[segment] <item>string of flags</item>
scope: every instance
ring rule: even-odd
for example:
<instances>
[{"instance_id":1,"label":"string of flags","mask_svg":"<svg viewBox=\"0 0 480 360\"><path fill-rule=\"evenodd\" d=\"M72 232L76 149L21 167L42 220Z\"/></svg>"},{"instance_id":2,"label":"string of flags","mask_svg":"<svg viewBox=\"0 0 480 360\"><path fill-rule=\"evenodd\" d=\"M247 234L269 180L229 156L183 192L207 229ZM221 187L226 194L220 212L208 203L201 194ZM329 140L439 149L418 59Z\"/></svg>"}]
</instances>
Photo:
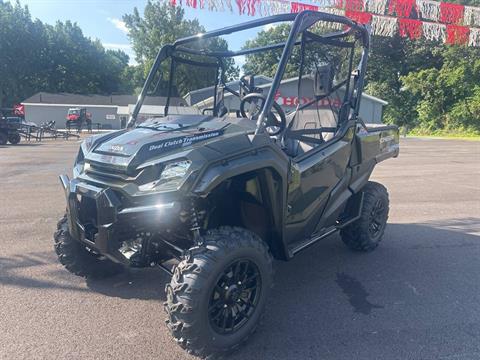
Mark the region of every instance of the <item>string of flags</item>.
<instances>
[{"instance_id":1,"label":"string of flags","mask_svg":"<svg viewBox=\"0 0 480 360\"><path fill-rule=\"evenodd\" d=\"M309 0L310 3L282 0L165 0L173 6L184 6L204 10L221 12L225 11L236 12L241 15L256 16L266 16L284 13L295 13L307 10L321 11L346 16L361 24L371 24L373 35L391 37L396 34L413 40L423 38L434 41L439 41L449 44L455 44L480 47L480 7L467 6L451 3L428 0ZM334 27L339 29L343 26L337 23Z\"/></svg>"}]
</instances>

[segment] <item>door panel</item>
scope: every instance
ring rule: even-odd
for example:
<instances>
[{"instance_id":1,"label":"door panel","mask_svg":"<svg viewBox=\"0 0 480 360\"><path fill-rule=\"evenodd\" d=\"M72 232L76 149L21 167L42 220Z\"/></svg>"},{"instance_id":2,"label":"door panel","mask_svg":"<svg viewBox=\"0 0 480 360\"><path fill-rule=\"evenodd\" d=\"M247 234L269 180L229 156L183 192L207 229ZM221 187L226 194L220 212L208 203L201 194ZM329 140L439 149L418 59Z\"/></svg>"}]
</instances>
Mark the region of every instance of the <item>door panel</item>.
<instances>
[{"instance_id":1,"label":"door panel","mask_svg":"<svg viewBox=\"0 0 480 360\"><path fill-rule=\"evenodd\" d=\"M291 177L291 181L289 185L288 200L288 214L286 224L286 239L289 244L300 242L306 238L309 238L314 232L329 198L330 193L341 180L345 174L348 164L351 152L351 144L353 133L353 129L349 129L343 138L328 145L321 150L312 150L310 156L304 157L298 161L292 160Z\"/></svg>"}]
</instances>

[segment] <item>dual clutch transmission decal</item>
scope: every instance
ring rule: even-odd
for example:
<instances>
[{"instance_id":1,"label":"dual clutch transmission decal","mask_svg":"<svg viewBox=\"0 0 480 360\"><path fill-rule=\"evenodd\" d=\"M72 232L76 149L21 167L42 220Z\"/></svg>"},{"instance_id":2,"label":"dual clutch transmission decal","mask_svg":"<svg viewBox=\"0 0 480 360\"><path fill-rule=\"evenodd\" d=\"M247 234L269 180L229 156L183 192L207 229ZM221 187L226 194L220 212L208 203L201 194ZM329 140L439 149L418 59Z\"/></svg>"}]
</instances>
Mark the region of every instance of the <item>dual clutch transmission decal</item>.
<instances>
[{"instance_id":1,"label":"dual clutch transmission decal","mask_svg":"<svg viewBox=\"0 0 480 360\"><path fill-rule=\"evenodd\" d=\"M159 142L148 145L148 151L152 152L158 152L167 151L191 145L195 143L217 137L223 135L224 130L213 130L215 131L210 131L182 137L164 140Z\"/></svg>"},{"instance_id":2,"label":"dual clutch transmission decal","mask_svg":"<svg viewBox=\"0 0 480 360\"><path fill-rule=\"evenodd\" d=\"M138 159L135 161L143 161L154 156L171 151L192 145L200 142L218 137L224 135L224 130L222 129L201 132L196 131L184 136L165 139L152 143L147 144L143 146L136 157Z\"/></svg>"}]
</instances>

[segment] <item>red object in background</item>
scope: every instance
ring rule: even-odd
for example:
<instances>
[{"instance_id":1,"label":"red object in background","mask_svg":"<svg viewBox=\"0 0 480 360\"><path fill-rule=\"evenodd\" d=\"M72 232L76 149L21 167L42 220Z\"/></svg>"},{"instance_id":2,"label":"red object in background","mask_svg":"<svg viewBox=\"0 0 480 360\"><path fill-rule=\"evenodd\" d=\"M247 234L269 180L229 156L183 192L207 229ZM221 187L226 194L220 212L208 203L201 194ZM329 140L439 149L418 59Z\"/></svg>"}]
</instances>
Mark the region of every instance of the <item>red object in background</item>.
<instances>
[{"instance_id":1,"label":"red object in background","mask_svg":"<svg viewBox=\"0 0 480 360\"><path fill-rule=\"evenodd\" d=\"M364 4L363 0L346 0L345 5L345 10L348 11L354 11L359 12L364 11Z\"/></svg>"},{"instance_id":2,"label":"red object in background","mask_svg":"<svg viewBox=\"0 0 480 360\"><path fill-rule=\"evenodd\" d=\"M405 19L401 18L400 20L399 18L399 32L400 36L405 37L409 36L408 37L413 40L415 39L419 39L422 35L423 29L422 25L422 21L414 19Z\"/></svg>"},{"instance_id":3,"label":"red object in background","mask_svg":"<svg viewBox=\"0 0 480 360\"><path fill-rule=\"evenodd\" d=\"M445 3L441 2L440 5L440 21L444 23L451 24L459 24L463 20L464 14L464 6L462 5L449 3Z\"/></svg>"},{"instance_id":4,"label":"red object in background","mask_svg":"<svg viewBox=\"0 0 480 360\"><path fill-rule=\"evenodd\" d=\"M236 1L239 11L240 14L246 14L250 16L254 16L256 12L256 7L257 3L261 0L236 0Z\"/></svg>"},{"instance_id":5,"label":"red object in background","mask_svg":"<svg viewBox=\"0 0 480 360\"><path fill-rule=\"evenodd\" d=\"M23 116L25 115L25 109L23 104L17 104L13 106L14 110L14 114L16 115Z\"/></svg>"},{"instance_id":6,"label":"red object in background","mask_svg":"<svg viewBox=\"0 0 480 360\"><path fill-rule=\"evenodd\" d=\"M352 11L346 11L345 13L346 17L347 17L361 24L367 24L371 22L372 18L372 14L364 12Z\"/></svg>"},{"instance_id":7,"label":"red object in background","mask_svg":"<svg viewBox=\"0 0 480 360\"><path fill-rule=\"evenodd\" d=\"M298 13L303 11L306 10L318 11L319 9L319 7L314 5L304 4L296 2L292 2L291 5L291 13Z\"/></svg>"},{"instance_id":8,"label":"red object in background","mask_svg":"<svg viewBox=\"0 0 480 360\"><path fill-rule=\"evenodd\" d=\"M467 43L469 39L469 34L470 30L468 27L456 25L447 25L446 30L447 34L446 41L447 44L455 44L462 45Z\"/></svg>"},{"instance_id":9,"label":"red object in background","mask_svg":"<svg viewBox=\"0 0 480 360\"><path fill-rule=\"evenodd\" d=\"M197 8L197 0L186 0L186 5L190 7Z\"/></svg>"},{"instance_id":10,"label":"red object in background","mask_svg":"<svg viewBox=\"0 0 480 360\"><path fill-rule=\"evenodd\" d=\"M343 9L343 0L335 0L335 4L334 7L339 9Z\"/></svg>"},{"instance_id":11,"label":"red object in background","mask_svg":"<svg viewBox=\"0 0 480 360\"><path fill-rule=\"evenodd\" d=\"M253 16L255 16L257 7L257 4L261 2L261 0L249 0L248 7L248 15Z\"/></svg>"},{"instance_id":12,"label":"red object in background","mask_svg":"<svg viewBox=\"0 0 480 360\"><path fill-rule=\"evenodd\" d=\"M389 5L389 9L388 11L390 15L395 14L398 16L396 17L404 18L408 18L410 15L413 9L416 8L416 0L392 0Z\"/></svg>"}]
</instances>

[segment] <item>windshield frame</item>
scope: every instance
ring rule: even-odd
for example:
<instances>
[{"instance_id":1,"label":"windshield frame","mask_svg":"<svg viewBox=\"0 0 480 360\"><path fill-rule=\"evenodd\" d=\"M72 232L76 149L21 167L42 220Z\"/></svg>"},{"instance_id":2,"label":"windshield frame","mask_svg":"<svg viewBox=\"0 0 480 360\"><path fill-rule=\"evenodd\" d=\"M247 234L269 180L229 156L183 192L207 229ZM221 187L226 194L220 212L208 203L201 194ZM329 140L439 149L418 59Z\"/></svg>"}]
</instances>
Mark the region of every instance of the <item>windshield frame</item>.
<instances>
[{"instance_id":1,"label":"windshield frame","mask_svg":"<svg viewBox=\"0 0 480 360\"><path fill-rule=\"evenodd\" d=\"M215 82L214 103L216 103L216 91L219 84L218 78L223 76L222 59L243 56L270 50L283 49L279 64L267 96L259 115L255 134L265 133L266 120L275 100L275 95L280 85L289 59L294 48L302 45L306 35L307 41L328 43L334 46L341 46L346 43L343 39L352 35L361 41L362 52L360 61L357 68L358 76L352 94L355 94L354 104L352 104L354 118L358 116L359 107L368 54L370 31L368 27L357 23L345 17L328 13L307 10L302 12L270 16L217 30L191 36L178 40L172 44L165 45L160 50L151 68L128 123L127 127L135 126L138 115L157 72L164 61L170 58L172 64L179 59L183 61L191 61L180 58L182 54L199 55L211 58L214 61L210 62L205 66L217 65L217 81ZM292 22L292 26L286 42L235 51L208 51L192 49L185 46L203 40L230 34L281 22ZM307 30L320 21L344 24L346 30L326 34L322 36L311 33ZM165 109L165 116L167 115L170 102L173 73L170 70L168 94ZM302 41L297 39L302 33Z\"/></svg>"}]
</instances>

